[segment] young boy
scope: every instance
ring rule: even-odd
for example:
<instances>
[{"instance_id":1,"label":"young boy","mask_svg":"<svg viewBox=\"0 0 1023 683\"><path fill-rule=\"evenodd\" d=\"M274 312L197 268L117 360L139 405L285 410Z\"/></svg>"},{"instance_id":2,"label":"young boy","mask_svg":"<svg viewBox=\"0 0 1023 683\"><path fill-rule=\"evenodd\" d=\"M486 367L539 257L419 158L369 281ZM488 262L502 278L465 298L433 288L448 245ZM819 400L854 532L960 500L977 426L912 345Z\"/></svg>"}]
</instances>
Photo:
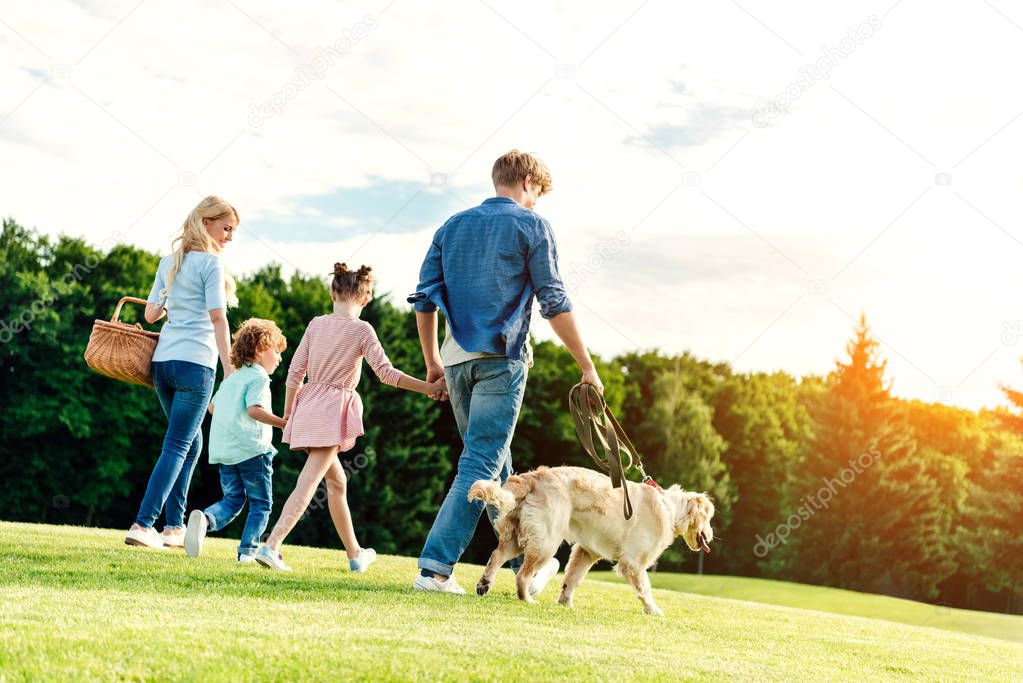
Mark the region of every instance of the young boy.
<instances>
[{"instance_id":1,"label":"young boy","mask_svg":"<svg viewBox=\"0 0 1023 683\"><path fill-rule=\"evenodd\" d=\"M286 339L276 324L268 320L252 318L244 322L235 335L230 362L238 369L222 382L208 407L213 416L210 432L209 458L211 464L219 464L223 499L201 511L193 510L189 515L184 541L185 550L189 557L199 556L207 531L223 530L238 514L248 499L249 509L237 554L238 563L252 562L268 521L272 505L272 458L277 452L271 443L272 427L284 428L284 419L273 415L271 406L270 375L281 362L280 352L286 348Z\"/></svg>"}]
</instances>

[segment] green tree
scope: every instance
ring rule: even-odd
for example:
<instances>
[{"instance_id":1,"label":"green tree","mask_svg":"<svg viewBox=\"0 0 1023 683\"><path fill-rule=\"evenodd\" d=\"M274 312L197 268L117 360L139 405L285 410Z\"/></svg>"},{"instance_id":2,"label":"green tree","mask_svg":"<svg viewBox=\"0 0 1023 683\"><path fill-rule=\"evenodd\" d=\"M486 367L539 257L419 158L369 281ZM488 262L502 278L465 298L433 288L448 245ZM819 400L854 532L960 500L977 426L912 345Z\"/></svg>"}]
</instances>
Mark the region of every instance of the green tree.
<instances>
[{"instance_id":1,"label":"green tree","mask_svg":"<svg viewBox=\"0 0 1023 683\"><path fill-rule=\"evenodd\" d=\"M684 489L708 492L715 502L718 512L715 518L715 525L719 530L728 526L733 494L726 466L720 458L728 445L713 428L713 411L698 394L687 389L688 382L681 372L679 363L674 371L663 372L653 383L651 394L652 402L643 421L635 431L635 445L643 455L647 472L664 484L679 483ZM673 545L662 557L661 566L679 566L691 561L692 553L678 545Z\"/></svg>"},{"instance_id":2,"label":"green tree","mask_svg":"<svg viewBox=\"0 0 1023 683\"><path fill-rule=\"evenodd\" d=\"M793 473L805 457L805 446L813 432L813 424L806 406L801 399L806 390L785 373L757 374L729 375L718 386L714 394L714 427L729 445L720 458L727 467L734 495L730 508L730 524L719 529L727 542L718 545L712 558L712 567L732 574L753 575L772 572L768 559L759 559L754 553L758 538L768 534L783 516Z\"/></svg>"},{"instance_id":3,"label":"green tree","mask_svg":"<svg viewBox=\"0 0 1023 683\"><path fill-rule=\"evenodd\" d=\"M878 346L863 316L848 347L849 361L837 365L816 415L820 426L803 461L787 504L790 516L780 521L777 535L786 534L780 554L787 559L787 575L799 580L915 598L934 598L938 584L955 570L949 535L953 508L941 496L946 465L942 453L920 453L902 409L890 396L884 361L878 357ZM767 537L766 547L772 550L776 542Z\"/></svg>"}]
</instances>

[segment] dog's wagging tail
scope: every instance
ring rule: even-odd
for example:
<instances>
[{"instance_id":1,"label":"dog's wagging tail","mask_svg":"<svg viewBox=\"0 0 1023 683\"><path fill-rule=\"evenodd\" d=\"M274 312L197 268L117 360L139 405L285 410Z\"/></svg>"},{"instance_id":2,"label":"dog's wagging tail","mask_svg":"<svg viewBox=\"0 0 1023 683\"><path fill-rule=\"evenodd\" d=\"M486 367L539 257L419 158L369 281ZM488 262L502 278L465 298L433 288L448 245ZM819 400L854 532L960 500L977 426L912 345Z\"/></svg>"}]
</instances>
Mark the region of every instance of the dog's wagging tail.
<instances>
[{"instance_id":1,"label":"dog's wagging tail","mask_svg":"<svg viewBox=\"0 0 1023 683\"><path fill-rule=\"evenodd\" d=\"M468 494L469 501L480 500L487 504L492 505L497 509L500 515L504 515L515 507L516 503L515 497L509 491L505 491L497 481L479 480L472 485Z\"/></svg>"}]
</instances>

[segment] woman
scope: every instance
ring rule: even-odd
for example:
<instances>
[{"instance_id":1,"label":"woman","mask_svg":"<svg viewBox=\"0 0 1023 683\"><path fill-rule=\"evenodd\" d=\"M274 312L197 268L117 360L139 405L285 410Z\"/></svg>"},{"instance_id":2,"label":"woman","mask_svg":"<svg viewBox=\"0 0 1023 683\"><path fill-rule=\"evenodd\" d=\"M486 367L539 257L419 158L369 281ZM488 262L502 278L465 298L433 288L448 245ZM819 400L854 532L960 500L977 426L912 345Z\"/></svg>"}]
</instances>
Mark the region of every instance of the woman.
<instances>
[{"instance_id":1,"label":"woman","mask_svg":"<svg viewBox=\"0 0 1023 683\"><path fill-rule=\"evenodd\" d=\"M152 548L179 547L183 545L185 504L188 488L202 444L201 426L212 395L218 355L227 378L234 370L230 362L230 337L226 308L237 303L234 281L226 271L220 257L221 252L231 240L239 222L237 211L220 197L208 196L196 206L183 224L182 234L174 241L174 251L160 262L145 312L147 322L152 323L167 315L152 362L152 377L160 403L169 421L161 454L153 470L136 519L124 540L127 544ZM153 528L161 510L165 510L165 526L161 534Z\"/></svg>"}]
</instances>

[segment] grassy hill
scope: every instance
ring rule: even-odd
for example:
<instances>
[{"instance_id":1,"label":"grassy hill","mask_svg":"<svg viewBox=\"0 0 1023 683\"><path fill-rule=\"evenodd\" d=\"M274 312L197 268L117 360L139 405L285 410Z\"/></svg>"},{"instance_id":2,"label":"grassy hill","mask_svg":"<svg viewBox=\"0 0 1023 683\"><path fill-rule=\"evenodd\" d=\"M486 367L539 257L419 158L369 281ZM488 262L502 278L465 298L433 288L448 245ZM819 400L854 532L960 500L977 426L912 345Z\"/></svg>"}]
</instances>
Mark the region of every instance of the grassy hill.
<instances>
[{"instance_id":1,"label":"grassy hill","mask_svg":"<svg viewBox=\"0 0 1023 683\"><path fill-rule=\"evenodd\" d=\"M213 539L201 559L191 560L179 552L139 550L122 545L123 531L0 523L0 680L301 680L346 679L507 680L590 679L789 680L825 679L1018 680L1023 678L1023 644L963 633L848 616L661 590L655 596L667 617L645 617L630 588L593 580L579 587L574 612L557 606L554 584L534 607L515 601L510 571L502 571L494 592L485 598L413 593L414 559L383 556L370 573L356 576L344 571L341 552L306 548L285 549L294 573L280 574L233 562L234 541ZM468 589L478 577L478 567L462 566L458 576Z\"/></svg>"},{"instance_id":2,"label":"grassy hill","mask_svg":"<svg viewBox=\"0 0 1023 683\"><path fill-rule=\"evenodd\" d=\"M879 619L917 626L924 626L1014 641L1023 643L1023 616L1010 615L953 608L855 591L756 578L710 575L701 576L689 574L651 573L651 583L656 588L703 595ZM619 583L625 582L611 572L593 572L592 578Z\"/></svg>"}]
</instances>

